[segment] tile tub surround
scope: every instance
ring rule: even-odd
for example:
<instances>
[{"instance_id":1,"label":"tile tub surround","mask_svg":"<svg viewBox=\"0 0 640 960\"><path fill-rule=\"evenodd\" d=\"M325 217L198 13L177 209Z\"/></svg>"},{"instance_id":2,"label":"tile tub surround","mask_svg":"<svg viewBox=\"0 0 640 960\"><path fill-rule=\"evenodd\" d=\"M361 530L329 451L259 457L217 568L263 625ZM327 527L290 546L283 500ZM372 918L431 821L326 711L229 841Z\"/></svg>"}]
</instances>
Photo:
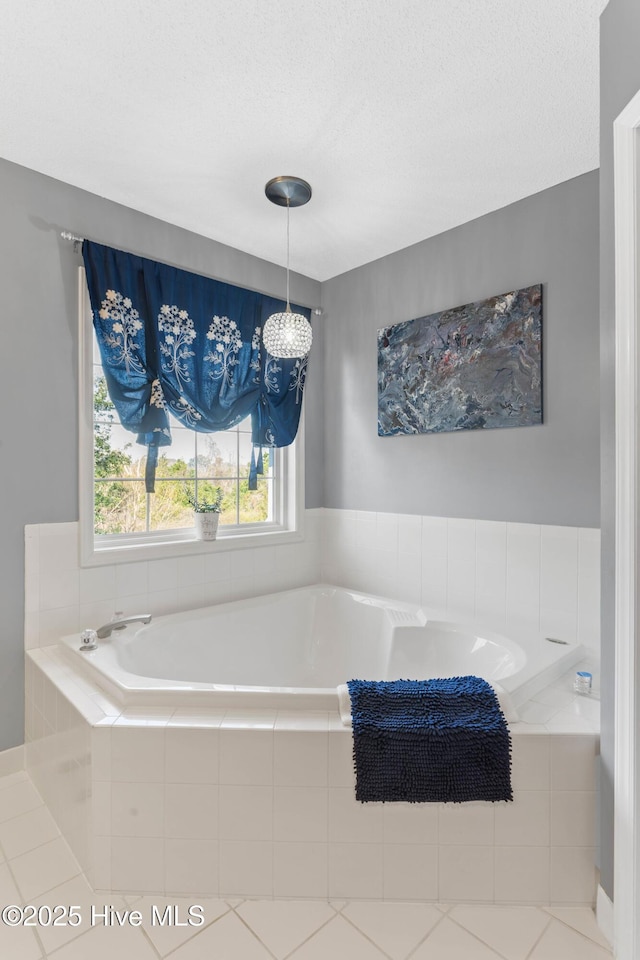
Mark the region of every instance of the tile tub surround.
<instances>
[{"instance_id":1,"label":"tile tub surround","mask_svg":"<svg viewBox=\"0 0 640 960\"><path fill-rule=\"evenodd\" d=\"M255 960L324 960L328 956L378 960L434 960L446 957L462 957L469 960L543 960L558 956L565 960L606 960L612 956L589 908L428 904L409 902L363 902L339 900L258 900L211 898L198 893L185 898L108 894L94 891L26 772L0 777L0 883L4 903L42 907L58 904L77 904L82 921L79 926L0 927L0 956L9 960L72 960L116 956L122 960L207 960L221 956ZM105 927L99 922L91 927L91 907L103 914L105 903L121 913L128 908L140 912L143 926ZM152 923L152 906L161 910L173 905L183 926L159 926ZM202 927L184 924L193 903L201 904L204 921Z\"/></svg>"},{"instance_id":2,"label":"tile tub surround","mask_svg":"<svg viewBox=\"0 0 640 960\"><path fill-rule=\"evenodd\" d=\"M268 593L318 582L319 574L321 509L305 511L304 540L297 543L206 552L199 547L193 555L146 561L80 568L78 556L78 522L25 526L25 648L29 649L56 643L61 636L107 622L117 609L130 613L149 612L155 616Z\"/></svg>"},{"instance_id":3,"label":"tile tub surround","mask_svg":"<svg viewBox=\"0 0 640 960\"><path fill-rule=\"evenodd\" d=\"M515 805L459 807L355 804L350 734L326 714L304 717L270 713L251 717L236 712L175 711L169 715L124 715L98 690L70 672L51 647L61 635L108 620L115 611L165 613L319 581L321 574L339 584L441 607L452 613L471 613L496 630L523 624L584 643L589 654L597 652L599 531L328 510L307 511L304 543L85 569L77 567L77 523L30 526L25 529L27 686L26 691L27 766L81 865L98 888L172 894L209 891L212 895L492 902L590 904L594 896L594 761L598 743L598 698L576 698L566 676L541 693L520 712L526 722L514 727Z\"/></svg>"},{"instance_id":4,"label":"tile tub surround","mask_svg":"<svg viewBox=\"0 0 640 960\"><path fill-rule=\"evenodd\" d=\"M168 713L123 714L98 690L69 668L53 647L33 650L27 656L27 769L95 888L158 895L190 895L434 901L515 904L592 905L595 894L595 761L598 744L597 733L552 734L543 727L520 724L513 728L514 803L453 805L359 804L354 800L351 734L330 714L207 712L185 709Z\"/></svg>"},{"instance_id":5,"label":"tile tub surround","mask_svg":"<svg viewBox=\"0 0 640 960\"><path fill-rule=\"evenodd\" d=\"M529 628L584 645L589 655L599 657L600 531L594 529L454 519L319 508L305 512L305 540L299 543L80 569L78 562L78 523L30 525L25 528L25 645L27 649L56 643L60 636L109 620L116 610L162 614L273 592L321 581L441 609L451 618L473 615L479 624L507 634L510 626Z\"/></svg>"},{"instance_id":6,"label":"tile tub surround","mask_svg":"<svg viewBox=\"0 0 640 960\"><path fill-rule=\"evenodd\" d=\"M328 582L446 611L448 616L473 616L479 624L508 634L509 626L529 628L553 637L583 644L589 653L599 657L600 585L600 531L596 529L342 510L324 509L321 521L321 577Z\"/></svg>"}]
</instances>

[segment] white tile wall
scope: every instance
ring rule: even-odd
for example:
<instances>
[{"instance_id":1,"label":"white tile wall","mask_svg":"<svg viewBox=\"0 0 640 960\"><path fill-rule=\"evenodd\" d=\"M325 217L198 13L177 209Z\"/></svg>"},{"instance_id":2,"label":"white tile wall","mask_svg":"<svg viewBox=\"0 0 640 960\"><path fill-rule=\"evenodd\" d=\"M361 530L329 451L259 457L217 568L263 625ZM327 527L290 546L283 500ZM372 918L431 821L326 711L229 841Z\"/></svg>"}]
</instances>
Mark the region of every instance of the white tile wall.
<instances>
[{"instance_id":1,"label":"white tile wall","mask_svg":"<svg viewBox=\"0 0 640 960\"><path fill-rule=\"evenodd\" d=\"M494 841L494 821L496 804L485 802L471 802L463 804L439 804L438 819L439 843L447 845L454 844L467 847L492 845Z\"/></svg>"},{"instance_id":2,"label":"white tile wall","mask_svg":"<svg viewBox=\"0 0 640 960\"><path fill-rule=\"evenodd\" d=\"M534 846L541 847L548 846L550 842L550 792L542 790L518 792L517 802L495 805L495 845L500 846ZM559 842L559 834L554 837L555 843ZM592 824L596 821L592 815Z\"/></svg>"},{"instance_id":3,"label":"white tile wall","mask_svg":"<svg viewBox=\"0 0 640 960\"><path fill-rule=\"evenodd\" d=\"M578 532L575 528L563 527L541 527L540 589L540 627L548 636L572 637L577 636L578 559Z\"/></svg>"},{"instance_id":4,"label":"white tile wall","mask_svg":"<svg viewBox=\"0 0 640 960\"><path fill-rule=\"evenodd\" d=\"M274 784L281 786L327 786L328 734L326 730L308 731L310 730L298 731L286 729L280 729L276 727L278 736L274 737L274 763L273 768Z\"/></svg>"},{"instance_id":5,"label":"white tile wall","mask_svg":"<svg viewBox=\"0 0 640 960\"><path fill-rule=\"evenodd\" d=\"M329 788L328 807L328 837L330 841L341 843L375 843L382 842L383 836L383 804L362 804L356 801L353 786L342 788Z\"/></svg>"},{"instance_id":6,"label":"white tile wall","mask_svg":"<svg viewBox=\"0 0 640 960\"><path fill-rule=\"evenodd\" d=\"M386 804L383 809L383 835L385 843L431 845L438 843L438 806L430 804L397 803Z\"/></svg>"},{"instance_id":7,"label":"white tile wall","mask_svg":"<svg viewBox=\"0 0 640 960\"><path fill-rule=\"evenodd\" d=\"M440 608L452 615L474 616L485 625L499 630L513 626L542 631L551 636L582 643L594 656L599 654L600 531L595 529L336 510L325 509L322 516L321 572L323 580L344 586L386 594L400 600Z\"/></svg>"},{"instance_id":8,"label":"white tile wall","mask_svg":"<svg viewBox=\"0 0 640 960\"><path fill-rule=\"evenodd\" d=\"M264 841L219 841L219 878L220 890L229 896L264 896L269 897L273 895L273 843Z\"/></svg>"},{"instance_id":9,"label":"white tile wall","mask_svg":"<svg viewBox=\"0 0 640 960\"><path fill-rule=\"evenodd\" d=\"M274 844L273 857L273 892L275 897L327 898L328 855L328 844L320 842L281 842Z\"/></svg>"},{"instance_id":10,"label":"white tile wall","mask_svg":"<svg viewBox=\"0 0 640 960\"><path fill-rule=\"evenodd\" d=\"M469 901L590 903L594 893L595 762L597 735L573 724L573 704L560 682L530 706L547 713L565 735L521 724L522 735L514 735L513 778L516 799L513 805L361 805L354 800L351 734L326 714L301 715L271 711L252 716L236 711L181 710L156 716L124 715L104 695L73 676L51 650L34 649L56 642L60 634L108 619L116 609L149 608L152 613L285 588L320 579L443 608L452 613L471 613L497 629L519 623L598 648L599 531L595 530L329 510L311 511L307 528L315 533L303 544L82 570L77 567L77 525L60 524L26 528L26 647L33 648L26 674L27 765L73 850L98 887L160 894L196 892L230 896L338 897ZM28 809L28 798L19 796L20 811Z\"/></svg>"},{"instance_id":11,"label":"white tile wall","mask_svg":"<svg viewBox=\"0 0 640 960\"><path fill-rule=\"evenodd\" d=\"M382 899L384 887L383 843L347 843L329 842L328 847L328 897L333 898L343 898L348 896L347 890L353 891L352 896L357 899Z\"/></svg>"},{"instance_id":12,"label":"white tile wall","mask_svg":"<svg viewBox=\"0 0 640 960\"><path fill-rule=\"evenodd\" d=\"M438 847L434 845L414 844L410 846L385 843L383 847L383 898L391 900L411 900L418 899L436 901L438 896Z\"/></svg>"},{"instance_id":13,"label":"white tile wall","mask_svg":"<svg viewBox=\"0 0 640 960\"><path fill-rule=\"evenodd\" d=\"M111 810L111 827L113 835L119 837L156 837L162 835L164 820L164 790L162 784L128 782L112 783Z\"/></svg>"},{"instance_id":14,"label":"white tile wall","mask_svg":"<svg viewBox=\"0 0 640 960\"><path fill-rule=\"evenodd\" d=\"M445 845L439 844L439 899L446 902L460 901L467 902L494 902L494 850L492 846Z\"/></svg>"},{"instance_id":15,"label":"white tile wall","mask_svg":"<svg viewBox=\"0 0 640 960\"><path fill-rule=\"evenodd\" d=\"M476 521L476 585L474 613L481 620L490 620L498 626L506 625L507 567L507 524L498 522Z\"/></svg>"},{"instance_id":16,"label":"white tile wall","mask_svg":"<svg viewBox=\"0 0 640 960\"><path fill-rule=\"evenodd\" d=\"M600 532L593 529L340 510L307 510L303 543L83 569L78 568L76 523L33 525L25 527L25 648L53 644L60 635L109 619L116 610L148 609L155 615L298 586L322 580L447 610L452 615L476 616L485 625L500 629L510 626L532 628L560 638L583 643L593 654L599 653Z\"/></svg>"},{"instance_id":17,"label":"white tile wall","mask_svg":"<svg viewBox=\"0 0 640 960\"><path fill-rule=\"evenodd\" d=\"M495 878L494 894L497 902L506 903L531 903L548 902L550 898L550 848L546 846L537 847L531 846L506 846L495 848Z\"/></svg>"},{"instance_id":18,"label":"white tile wall","mask_svg":"<svg viewBox=\"0 0 640 960\"><path fill-rule=\"evenodd\" d=\"M34 783L44 797L57 823L84 869L90 868L91 794L91 728L82 712L73 706L55 682L41 671L34 662L27 658L26 667L26 735L25 760ZM19 813L30 809L29 797L21 797Z\"/></svg>"},{"instance_id":19,"label":"white tile wall","mask_svg":"<svg viewBox=\"0 0 640 960\"><path fill-rule=\"evenodd\" d=\"M197 894L201 891L214 891L218 889L218 843L210 840L196 839L167 839L164 847L165 865L164 888L168 893L185 893Z\"/></svg>"},{"instance_id":20,"label":"white tile wall","mask_svg":"<svg viewBox=\"0 0 640 960\"><path fill-rule=\"evenodd\" d=\"M595 529L580 529L578 545L578 636L585 645L591 649L600 651L600 531Z\"/></svg>"},{"instance_id":21,"label":"white tile wall","mask_svg":"<svg viewBox=\"0 0 640 960\"><path fill-rule=\"evenodd\" d=\"M326 842L328 838L328 791L322 788L293 786L295 787L275 787L273 801L274 818L273 835L275 841L292 842Z\"/></svg>"},{"instance_id":22,"label":"white tile wall","mask_svg":"<svg viewBox=\"0 0 640 960\"><path fill-rule=\"evenodd\" d=\"M595 891L595 764L597 733L561 734L513 732L513 804L360 804L355 800L351 733L328 714L299 715L297 720L291 712L257 714L255 726L247 713L181 709L171 716L109 716L98 710L86 680L72 678L56 651L36 650L27 657L27 696L29 723L28 766L64 834L98 888L162 895L195 893L216 896L324 898L578 904L592 903ZM5 789L4 815L11 815L11 840L22 857L34 842L46 843L53 825L47 819L37 826L37 837L19 833L19 815L41 802L27 781ZM0 821L0 840L7 841Z\"/></svg>"},{"instance_id":23,"label":"white tile wall","mask_svg":"<svg viewBox=\"0 0 640 960\"><path fill-rule=\"evenodd\" d=\"M117 609L127 612L148 611L156 615L277 591L316 582L320 579L319 510L308 510L305 519L305 540L299 543L149 561L125 563L81 569L78 560L78 523L28 525L25 530L25 649L53 644L62 636L109 620Z\"/></svg>"}]
</instances>

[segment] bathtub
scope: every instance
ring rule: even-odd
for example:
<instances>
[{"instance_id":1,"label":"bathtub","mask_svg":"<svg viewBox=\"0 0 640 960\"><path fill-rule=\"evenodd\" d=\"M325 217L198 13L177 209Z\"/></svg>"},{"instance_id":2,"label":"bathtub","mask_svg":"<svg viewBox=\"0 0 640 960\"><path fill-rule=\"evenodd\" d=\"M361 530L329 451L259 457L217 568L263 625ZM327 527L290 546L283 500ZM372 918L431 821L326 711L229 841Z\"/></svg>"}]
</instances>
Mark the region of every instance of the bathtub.
<instances>
[{"instance_id":1,"label":"bathtub","mask_svg":"<svg viewBox=\"0 0 640 960\"><path fill-rule=\"evenodd\" d=\"M317 585L156 618L148 625L131 625L91 651L80 651L79 635L65 636L60 647L76 669L87 674L122 706L155 707L208 706L221 708L338 711L337 686L351 679L416 679L473 674L503 686L517 707L582 659L581 645L551 641L537 633L511 632L506 636L462 620L453 622L432 610L327 585Z\"/></svg>"}]
</instances>

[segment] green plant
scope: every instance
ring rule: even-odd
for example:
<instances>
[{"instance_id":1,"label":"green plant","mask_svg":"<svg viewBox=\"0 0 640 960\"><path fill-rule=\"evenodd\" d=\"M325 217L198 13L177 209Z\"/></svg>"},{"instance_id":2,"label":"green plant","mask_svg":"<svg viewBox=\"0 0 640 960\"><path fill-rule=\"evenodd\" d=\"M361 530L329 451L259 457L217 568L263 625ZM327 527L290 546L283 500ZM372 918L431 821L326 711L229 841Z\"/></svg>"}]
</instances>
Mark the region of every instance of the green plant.
<instances>
[{"instance_id":1,"label":"green plant","mask_svg":"<svg viewBox=\"0 0 640 960\"><path fill-rule=\"evenodd\" d=\"M205 495L198 497L197 490L192 491L186 484L184 488L185 497L196 513L220 513L222 508L223 492L222 487L216 487L211 495L208 491Z\"/></svg>"}]
</instances>

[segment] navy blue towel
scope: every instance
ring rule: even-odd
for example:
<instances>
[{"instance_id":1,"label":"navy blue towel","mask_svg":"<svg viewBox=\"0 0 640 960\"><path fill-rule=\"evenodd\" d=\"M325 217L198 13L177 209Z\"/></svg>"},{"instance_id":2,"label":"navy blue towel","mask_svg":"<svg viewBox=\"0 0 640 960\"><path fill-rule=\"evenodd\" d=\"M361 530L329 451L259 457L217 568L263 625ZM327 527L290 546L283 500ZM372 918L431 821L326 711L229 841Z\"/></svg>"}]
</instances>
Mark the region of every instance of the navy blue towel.
<instances>
[{"instance_id":1,"label":"navy blue towel","mask_svg":"<svg viewBox=\"0 0 640 960\"><path fill-rule=\"evenodd\" d=\"M352 680L347 683L351 700L357 799L363 801L456 802L479 800L513 800L510 775L511 746L508 728L494 691L485 680L472 676L419 681L372 681Z\"/></svg>"}]
</instances>

